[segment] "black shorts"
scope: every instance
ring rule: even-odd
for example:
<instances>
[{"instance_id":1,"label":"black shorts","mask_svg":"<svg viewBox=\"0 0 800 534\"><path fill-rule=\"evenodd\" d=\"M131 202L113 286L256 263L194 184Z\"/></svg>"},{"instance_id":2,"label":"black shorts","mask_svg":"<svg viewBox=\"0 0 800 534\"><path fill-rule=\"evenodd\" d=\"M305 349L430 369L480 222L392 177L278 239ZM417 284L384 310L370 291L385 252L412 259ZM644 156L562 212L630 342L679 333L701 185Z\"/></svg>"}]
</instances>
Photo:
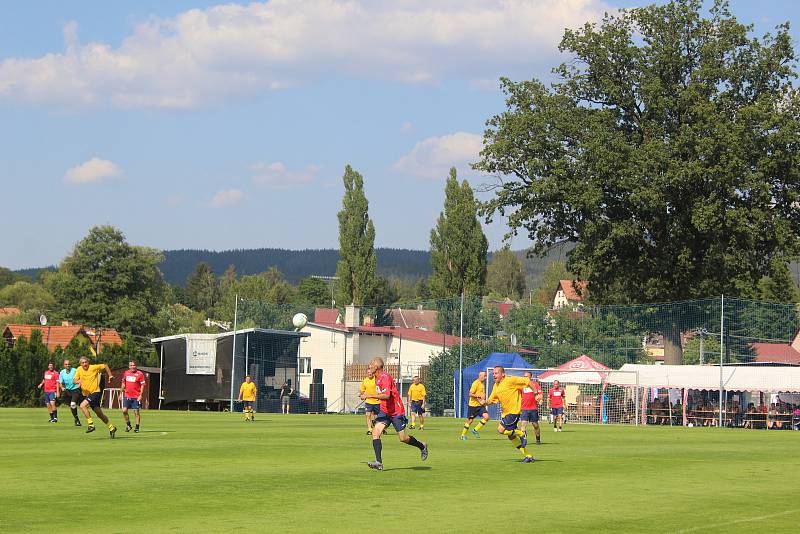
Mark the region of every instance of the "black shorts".
<instances>
[{"instance_id":1,"label":"black shorts","mask_svg":"<svg viewBox=\"0 0 800 534\"><path fill-rule=\"evenodd\" d=\"M374 404L366 403L364 404L365 410L365 412L369 413L371 412L376 414L377 415L380 411L380 404Z\"/></svg>"},{"instance_id":2,"label":"black shorts","mask_svg":"<svg viewBox=\"0 0 800 534\"><path fill-rule=\"evenodd\" d=\"M523 410L521 413L520 420L529 422L534 423L538 423L540 418L538 409L534 409L532 410Z\"/></svg>"},{"instance_id":3,"label":"black shorts","mask_svg":"<svg viewBox=\"0 0 800 534\"><path fill-rule=\"evenodd\" d=\"M467 418L472 419L482 417L484 416L482 415L488 413L485 406L481 405L482 406L468 406L468 413Z\"/></svg>"},{"instance_id":4,"label":"black shorts","mask_svg":"<svg viewBox=\"0 0 800 534\"><path fill-rule=\"evenodd\" d=\"M423 400L418 400L420 401L411 401L411 411L419 415L423 415L424 413Z\"/></svg>"},{"instance_id":5,"label":"black shorts","mask_svg":"<svg viewBox=\"0 0 800 534\"><path fill-rule=\"evenodd\" d=\"M63 390L64 394L65 401L68 403L73 403L79 404L81 400L81 395L80 388L70 390L68 389Z\"/></svg>"},{"instance_id":6,"label":"black shorts","mask_svg":"<svg viewBox=\"0 0 800 534\"><path fill-rule=\"evenodd\" d=\"M516 430L518 423L520 419L520 414L508 414L501 419L500 424L507 430Z\"/></svg>"},{"instance_id":7,"label":"black shorts","mask_svg":"<svg viewBox=\"0 0 800 534\"><path fill-rule=\"evenodd\" d=\"M387 426L392 425L397 432L401 432L407 427L408 421L405 415L393 416L393 417L388 415L383 412L379 412L374 420L374 424L382 423Z\"/></svg>"},{"instance_id":8,"label":"black shorts","mask_svg":"<svg viewBox=\"0 0 800 534\"><path fill-rule=\"evenodd\" d=\"M102 397L102 392L98 391L90 394L82 399L88 401L89 407L97 408L101 407Z\"/></svg>"}]
</instances>

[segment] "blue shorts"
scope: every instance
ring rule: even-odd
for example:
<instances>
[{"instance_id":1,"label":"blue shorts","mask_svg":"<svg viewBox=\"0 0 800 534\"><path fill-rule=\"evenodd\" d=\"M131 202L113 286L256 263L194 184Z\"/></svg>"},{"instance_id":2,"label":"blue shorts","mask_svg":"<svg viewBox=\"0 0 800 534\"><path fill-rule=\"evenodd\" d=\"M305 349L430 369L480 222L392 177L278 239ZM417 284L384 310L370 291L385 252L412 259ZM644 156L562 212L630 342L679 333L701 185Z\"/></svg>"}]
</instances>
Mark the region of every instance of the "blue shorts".
<instances>
[{"instance_id":1,"label":"blue shorts","mask_svg":"<svg viewBox=\"0 0 800 534\"><path fill-rule=\"evenodd\" d=\"M51 402L55 402L56 398L56 392L45 392L44 395L44 401L46 404Z\"/></svg>"},{"instance_id":2,"label":"blue shorts","mask_svg":"<svg viewBox=\"0 0 800 534\"><path fill-rule=\"evenodd\" d=\"M560 408L552 408L551 410L551 414L554 416L563 415L564 411L564 408L562 407Z\"/></svg>"},{"instance_id":3,"label":"blue shorts","mask_svg":"<svg viewBox=\"0 0 800 534\"><path fill-rule=\"evenodd\" d=\"M419 415L423 415L424 413L423 401L421 400L419 401L411 401L411 411Z\"/></svg>"},{"instance_id":4,"label":"blue shorts","mask_svg":"<svg viewBox=\"0 0 800 534\"><path fill-rule=\"evenodd\" d=\"M485 406L481 405L482 406L468 406L468 412L467 419L474 419L479 417L483 418L483 415L488 413Z\"/></svg>"},{"instance_id":5,"label":"blue shorts","mask_svg":"<svg viewBox=\"0 0 800 534\"><path fill-rule=\"evenodd\" d=\"M540 418L538 409L531 410L522 410L520 420L523 421L527 421L533 423L538 423Z\"/></svg>"},{"instance_id":6,"label":"blue shorts","mask_svg":"<svg viewBox=\"0 0 800 534\"><path fill-rule=\"evenodd\" d=\"M407 427L408 421L405 415L394 416L392 417L380 411L374 420L373 424L381 423L387 426L392 425L397 432L401 432Z\"/></svg>"},{"instance_id":7,"label":"blue shorts","mask_svg":"<svg viewBox=\"0 0 800 534\"><path fill-rule=\"evenodd\" d=\"M127 409L132 409L137 410L141 409L141 403L137 400L138 399L125 397L123 403L123 407Z\"/></svg>"},{"instance_id":8,"label":"blue shorts","mask_svg":"<svg viewBox=\"0 0 800 534\"><path fill-rule=\"evenodd\" d=\"M101 407L102 396L102 392L98 391L90 394L84 398L82 402L87 402L89 406L93 408L97 408Z\"/></svg>"},{"instance_id":9,"label":"blue shorts","mask_svg":"<svg viewBox=\"0 0 800 534\"><path fill-rule=\"evenodd\" d=\"M518 423L520 419L520 414L508 414L501 419L500 424L507 430L516 430Z\"/></svg>"},{"instance_id":10,"label":"blue shorts","mask_svg":"<svg viewBox=\"0 0 800 534\"><path fill-rule=\"evenodd\" d=\"M364 405L366 414L367 413L374 413L377 415L380 411L380 404L375 404L365 403Z\"/></svg>"}]
</instances>

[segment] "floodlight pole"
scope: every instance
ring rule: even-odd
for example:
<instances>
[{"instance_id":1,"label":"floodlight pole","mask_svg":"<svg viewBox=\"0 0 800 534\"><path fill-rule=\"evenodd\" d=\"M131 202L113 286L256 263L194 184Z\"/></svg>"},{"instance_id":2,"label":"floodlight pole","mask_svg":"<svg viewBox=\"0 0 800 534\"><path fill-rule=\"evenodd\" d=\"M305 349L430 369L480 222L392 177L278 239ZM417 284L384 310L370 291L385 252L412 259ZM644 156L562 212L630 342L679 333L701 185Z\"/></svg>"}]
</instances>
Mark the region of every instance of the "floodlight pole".
<instances>
[{"instance_id":1,"label":"floodlight pole","mask_svg":"<svg viewBox=\"0 0 800 534\"><path fill-rule=\"evenodd\" d=\"M457 415L460 419L462 416L463 384L463 328L464 306L464 300L465 290L462 289L460 313L459 359L459 373L458 394Z\"/></svg>"},{"instance_id":2,"label":"floodlight pole","mask_svg":"<svg viewBox=\"0 0 800 534\"><path fill-rule=\"evenodd\" d=\"M719 401L719 428L723 428L723 407L724 403L723 396L724 391L723 378L723 367L724 345L724 295L721 295L721 316L720 339L720 362L719 366L720 374Z\"/></svg>"},{"instance_id":3,"label":"floodlight pole","mask_svg":"<svg viewBox=\"0 0 800 534\"><path fill-rule=\"evenodd\" d=\"M231 379L230 400L230 412L233 413L234 409L234 391L235 369L235 357L236 341L236 337L238 314L238 292L235 296L235 303L234 320L233 331L232 354Z\"/></svg>"}]
</instances>

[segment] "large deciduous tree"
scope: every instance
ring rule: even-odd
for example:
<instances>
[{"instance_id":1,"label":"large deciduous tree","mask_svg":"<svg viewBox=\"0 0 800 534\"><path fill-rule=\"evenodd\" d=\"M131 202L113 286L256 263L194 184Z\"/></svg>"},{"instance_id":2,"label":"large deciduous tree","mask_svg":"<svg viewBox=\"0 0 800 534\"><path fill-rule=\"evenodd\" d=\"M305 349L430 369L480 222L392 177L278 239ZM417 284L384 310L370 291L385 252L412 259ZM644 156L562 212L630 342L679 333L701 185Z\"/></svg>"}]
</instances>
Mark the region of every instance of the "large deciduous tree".
<instances>
[{"instance_id":1,"label":"large deciduous tree","mask_svg":"<svg viewBox=\"0 0 800 534\"><path fill-rule=\"evenodd\" d=\"M717 1L705 17L701 0L676 0L665 4L632 9L565 33L559 49L573 57L554 71L560 79L548 87L536 79L522 82L502 81L507 97L507 111L489 120L479 169L507 177L487 206L487 214L505 213L513 230L525 229L539 252L564 238L577 242L567 267L588 283L594 302L660 302L716 295L758 296L758 283L798 252L800 179L800 96L791 86L796 77L794 51L787 24L760 39L750 36L752 28L737 21L724 2ZM663 326L667 363L680 363L682 319L676 316Z\"/></svg>"},{"instance_id":2,"label":"large deciduous tree","mask_svg":"<svg viewBox=\"0 0 800 534\"><path fill-rule=\"evenodd\" d=\"M526 289L525 273L523 264L514 252L513 253L508 245L493 253L487 268L487 280L486 284L489 291L505 298L509 298L515 300L519 300L525 295Z\"/></svg>"},{"instance_id":3,"label":"large deciduous tree","mask_svg":"<svg viewBox=\"0 0 800 534\"><path fill-rule=\"evenodd\" d=\"M347 164L343 178L345 190L341 210L338 214L339 228L339 259L337 266L336 301L341 306L350 304L363 305L373 296L377 284L376 275L377 260L374 248L375 230L368 212L368 201L364 193L363 177Z\"/></svg>"},{"instance_id":4,"label":"large deciduous tree","mask_svg":"<svg viewBox=\"0 0 800 534\"><path fill-rule=\"evenodd\" d=\"M214 273L208 263L204 262L199 262L192 273L187 278L185 293L186 303L195 310L210 316L215 304L219 298L219 289L218 282Z\"/></svg>"}]
</instances>

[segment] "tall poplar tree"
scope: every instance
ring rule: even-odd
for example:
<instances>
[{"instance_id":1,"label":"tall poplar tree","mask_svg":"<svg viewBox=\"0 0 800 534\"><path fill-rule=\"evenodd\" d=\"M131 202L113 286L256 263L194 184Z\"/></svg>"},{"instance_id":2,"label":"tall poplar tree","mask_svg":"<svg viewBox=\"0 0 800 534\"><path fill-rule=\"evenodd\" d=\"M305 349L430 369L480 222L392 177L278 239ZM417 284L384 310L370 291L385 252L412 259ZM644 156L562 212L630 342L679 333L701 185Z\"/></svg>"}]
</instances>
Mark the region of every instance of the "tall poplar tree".
<instances>
[{"instance_id":1,"label":"tall poplar tree","mask_svg":"<svg viewBox=\"0 0 800 534\"><path fill-rule=\"evenodd\" d=\"M338 214L339 228L339 260L337 264L336 303L341 306L351 304L364 305L372 298L377 286L376 275L377 260L374 248L375 230L368 213L368 202L363 189L363 177L347 164L343 178L345 190L341 210Z\"/></svg>"}]
</instances>

